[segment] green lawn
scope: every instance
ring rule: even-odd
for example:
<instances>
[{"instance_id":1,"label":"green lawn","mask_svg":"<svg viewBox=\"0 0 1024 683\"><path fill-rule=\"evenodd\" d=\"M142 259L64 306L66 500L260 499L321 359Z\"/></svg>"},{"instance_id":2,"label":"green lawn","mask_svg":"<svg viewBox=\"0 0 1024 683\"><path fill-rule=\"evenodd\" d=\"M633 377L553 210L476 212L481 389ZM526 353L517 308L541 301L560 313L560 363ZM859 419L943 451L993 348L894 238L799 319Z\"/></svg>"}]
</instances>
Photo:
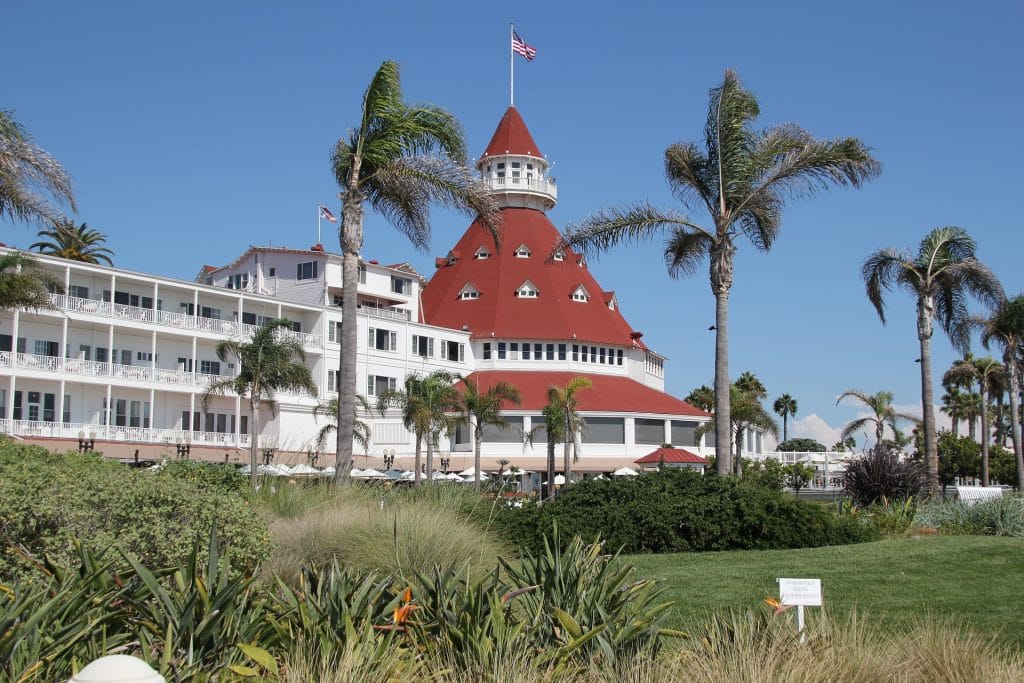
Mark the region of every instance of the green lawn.
<instances>
[{"instance_id":1,"label":"green lawn","mask_svg":"<svg viewBox=\"0 0 1024 683\"><path fill-rule=\"evenodd\" d=\"M996 636L1000 641L1024 649L1024 538L950 536L899 539L847 546L795 550L637 555L624 558L636 566L640 575L665 580L669 595L678 601L670 626L686 630L709 612L766 608L762 599L778 595L776 578L822 578L825 608L833 615L845 615L852 609L886 627L902 627L928 614L963 623L980 633Z\"/></svg>"}]
</instances>

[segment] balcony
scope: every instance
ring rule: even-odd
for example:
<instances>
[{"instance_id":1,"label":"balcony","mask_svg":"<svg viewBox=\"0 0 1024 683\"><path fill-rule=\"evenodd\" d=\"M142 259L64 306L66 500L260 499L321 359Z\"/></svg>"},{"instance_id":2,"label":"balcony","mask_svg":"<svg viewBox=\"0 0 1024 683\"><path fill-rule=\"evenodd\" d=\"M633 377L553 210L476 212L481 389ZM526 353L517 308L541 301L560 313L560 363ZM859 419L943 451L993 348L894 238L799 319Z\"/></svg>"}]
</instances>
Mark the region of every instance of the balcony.
<instances>
[{"instance_id":1,"label":"balcony","mask_svg":"<svg viewBox=\"0 0 1024 683\"><path fill-rule=\"evenodd\" d=\"M192 330L239 339L249 339L258 326L232 321L209 318L178 312L144 308L59 294L50 294L50 300L57 309L68 312L173 328L177 330ZM305 347L320 348L322 341L321 335L290 331L284 331L279 336L296 339Z\"/></svg>"},{"instance_id":2,"label":"balcony","mask_svg":"<svg viewBox=\"0 0 1024 683\"><path fill-rule=\"evenodd\" d=\"M379 308L362 306L358 309L358 313L364 314L373 317L406 322L411 320L411 310L392 308Z\"/></svg>"},{"instance_id":3,"label":"balcony","mask_svg":"<svg viewBox=\"0 0 1024 683\"><path fill-rule=\"evenodd\" d=\"M183 385L195 387L207 387L215 376L199 373L144 366L128 365L79 359L0 351L0 368L16 367L22 369L47 373L60 373L86 377L109 378L150 383Z\"/></svg>"},{"instance_id":4,"label":"balcony","mask_svg":"<svg viewBox=\"0 0 1024 683\"><path fill-rule=\"evenodd\" d=\"M548 179L496 177L485 178L485 181L492 190L507 192L530 192L548 196L555 200L557 199L557 187L554 181Z\"/></svg>"},{"instance_id":5,"label":"balcony","mask_svg":"<svg viewBox=\"0 0 1024 683\"><path fill-rule=\"evenodd\" d=\"M248 434L241 434L123 426L63 422L65 423L0 419L0 433L24 437L41 437L71 439L78 439L80 433L99 440L137 443L162 444L172 447L180 440L199 446L237 447L249 447L251 442Z\"/></svg>"}]
</instances>

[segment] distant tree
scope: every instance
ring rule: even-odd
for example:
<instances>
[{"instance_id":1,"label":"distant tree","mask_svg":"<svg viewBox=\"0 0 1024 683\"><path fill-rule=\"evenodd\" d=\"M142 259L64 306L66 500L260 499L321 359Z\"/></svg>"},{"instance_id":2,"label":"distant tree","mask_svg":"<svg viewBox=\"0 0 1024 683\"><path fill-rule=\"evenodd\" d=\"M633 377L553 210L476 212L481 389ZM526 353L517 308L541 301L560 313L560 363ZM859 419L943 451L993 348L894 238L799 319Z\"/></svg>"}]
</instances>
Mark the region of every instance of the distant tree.
<instances>
[{"instance_id":1,"label":"distant tree","mask_svg":"<svg viewBox=\"0 0 1024 683\"><path fill-rule=\"evenodd\" d=\"M509 382L501 381L496 383L486 391L481 391L477 382L471 378L465 378L461 389L457 391L454 408L461 416L462 423L471 428L474 434L474 479L476 486L480 485L481 452L485 425L492 425L507 429L510 425L501 415L501 410L519 405L521 398L519 390Z\"/></svg>"},{"instance_id":2,"label":"distant tree","mask_svg":"<svg viewBox=\"0 0 1024 683\"><path fill-rule=\"evenodd\" d=\"M706 412L712 412L714 409L714 389L706 385L702 385L694 390L685 398L686 402Z\"/></svg>"},{"instance_id":3,"label":"distant tree","mask_svg":"<svg viewBox=\"0 0 1024 683\"><path fill-rule=\"evenodd\" d=\"M989 456L990 460L990 474L991 480L1004 485L1013 485L1016 480L1016 465L1014 453L1010 450L998 445L995 445L990 448Z\"/></svg>"},{"instance_id":4,"label":"distant tree","mask_svg":"<svg viewBox=\"0 0 1024 683\"><path fill-rule=\"evenodd\" d=\"M888 426L894 435L898 432L897 424L900 419L915 423L919 422L917 417L908 413L898 411L892 406L893 394L887 391L881 391L869 395L864 392L852 389L844 392L837 400L837 405L847 398L853 398L870 410L872 414L854 419L845 426L841 434L841 438L844 442L866 427L873 427L876 439L876 448L883 447L885 426Z\"/></svg>"},{"instance_id":5,"label":"distant tree","mask_svg":"<svg viewBox=\"0 0 1024 683\"><path fill-rule=\"evenodd\" d=\"M548 393L548 404L551 408L550 417L558 421L557 428L548 422L548 438L550 443L554 433L563 444L563 467L567 487L570 483L572 463L578 460L581 447L579 435L584 426L583 419L579 412L579 392L592 388L592 382L585 377L579 376L569 380L564 387L554 386L550 387Z\"/></svg>"},{"instance_id":6,"label":"distant tree","mask_svg":"<svg viewBox=\"0 0 1024 683\"><path fill-rule=\"evenodd\" d=\"M736 388L743 392L760 400L767 398L767 390L765 386L753 372L748 371L744 371L735 382Z\"/></svg>"},{"instance_id":7,"label":"distant tree","mask_svg":"<svg viewBox=\"0 0 1024 683\"><path fill-rule=\"evenodd\" d=\"M787 452L826 452L827 448L819 442L810 438L795 438L784 441L778 445L777 450Z\"/></svg>"},{"instance_id":8,"label":"distant tree","mask_svg":"<svg viewBox=\"0 0 1024 683\"><path fill-rule=\"evenodd\" d=\"M323 447L329 436L336 431L337 403L338 399L335 395L325 403L321 403L314 407L313 412L314 417L324 416L329 422L319 430L317 442L318 447ZM366 452L368 451L372 433L370 426L365 422L359 419L358 414L359 409L369 414L372 410L364 395L356 394L355 403L357 407L357 413L354 419L353 439Z\"/></svg>"},{"instance_id":9,"label":"distant tree","mask_svg":"<svg viewBox=\"0 0 1024 683\"><path fill-rule=\"evenodd\" d=\"M677 211L663 212L645 203L630 207L605 209L565 231L564 243L585 252L605 252L617 244L667 234L663 255L672 277L694 274L706 258L709 264L709 280L716 304L715 331L715 430L721 436L732 427L730 399L731 379L728 364L728 302L734 278L734 257L739 239L745 235L757 250L769 251L778 235L787 197L804 196L832 185L859 185L878 174L881 167L861 141L851 137L822 142L793 124L783 124L759 132L751 127L760 112L756 96L744 89L735 70L726 70L722 84L712 89L702 144L686 141L674 144L665 151L665 173L673 193L684 203L708 211L712 223L705 228ZM721 476L733 471L729 440L716 439L716 468Z\"/></svg>"},{"instance_id":10,"label":"distant tree","mask_svg":"<svg viewBox=\"0 0 1024 683\"><path fill-rule=\"evenodd\" d=\"M235 361L239 368L237 376L216 378L208 387L203 396L204 407L215 396L230 392L240 397L248 397L251 417L250 452L250 479L253 490L257 488L257 453L259 445L261 407L265 405L274 410L276 392L303 390L316 397L317 388L305 363L306 355L301 343L293 337L287 336L292 321L280 318L268 321L254 331L248 341L226 340L216 346L216 355L222 362Z\"/></svg>"},{"instance_id":11,"label":"distant tree","mask_svg":"<svg viewBox=\"0 0 1024 683\"><path fill-rule=\"evenodd\" d=\"M744 477L746 481L750 481L763 486L779 490L783 490L785 479L785 474L783 465L779 461L772 459L766 459L762 461L747 459L744 464Z\"/></svg>"},{"instance_id":12,"label":"distant tree","mask_svg":"<svg viewBox=\"0 0 1024 683\"><path fill-rule=\"evenodd\" d=\"M56 159L36 144L28 131L15 120L11 110L0 110L0 219L52 224L62 219L62 215L47 198L76 211L72 190L72 178Z\"/></svg>"},{"instance_id":13,"label":"distant tree","mask_svg":"<svg viewBox=\"0 0 1024 683\"><path fill-rule=\"evenodd\" d=\"M784 394L775 400L773 407L774 412L783 418L783 441L788 440L788 417L796 415L798 408L798 404L795 398L788 394Z\"/></svg>"},{"instance_id":14,"label":"distant tree","mask_svg":"<svg viewBox=\"0 0 1024 683\"><path fill-rule=\"evenodd\" d=\"M63 281L51 271L39 267L37 261L26 253L14 251L0 254L0 310L10 310L21 308L35 311L55 308L49 297L51 292L63 292Z\"/></svg>"},{"instance_id":15,"label":"distant tree","mask_svg":"<svg viewBox=\"0 0 1024 683\"><path fill-rule=\"evenodd\" d=\"M843 452L847 451L852 452L856 449L856 440L851 436L836 442L831 449L836 452Z\"/></svg>"},{"instance_id":16,"label":"distant tree","mask_svg":"<svg viewBox=\"0 0 1024 683\"><path fill-rule=\"evenodd\" d=\"M31 245L30 249L46 255L54 256L71 260L102 265L112 265L113 252L103 245L107 238L101 233L88 227L86 223L76 226L69 220L57 222L52 228L40 230L37 237L47 238Z\"/></svg>"},{"instance_id":17,"label":"distant tree","mask_svg":"<svg viewBox=\"0 0 1024 683\"><path fill-rule=\"evenodd\" d=\"M812 481L816 473L815 468L809 465L797 463L790 463L783 467L784 476L786 485L798 493L800 489L806 487L808 483Z\"/></svg>"},{"instance_id":18,"label":"distant tree","mask_svg":"<svg viewBox=\"0 0 1024 683\"><path fill-rule=\"evenodd\" d=\"M442 371L435 371L423 377L412 374L407 376L401 389L382 392L378 397L377 410L383 415L391 406L400 409L404 426L415 435L415 465L414 480L417 485L421 482L422 468L422 444L427 443L426 473L428 482L432 482L433 468L433 456L438 436L451 422L446 414L455 410L457 395L453 382L457 379L455 375Z\"/></svg>"},{"instance_id":19,"label":"distant tree","mask_svg":"<svg viewBox=\"0 0 1024 683\"><path fill-rule=\"evenodd\" d=\"M991 437L988 412L989 400L998 385L1004 383L1005 373L1004 366L990 357L973 358L974 373L978 384L979 393L982 398L981 405L981 473L982 486L989 486L989 449Z\"/></svg>"},{"instance_id":20,"label":"distant tree","mask_svg":"<svg viewBox=\"0 0 1024 683\"><path fill-rule=\"evenodd\" d=\"M956 478L964 479L978 477L980 473L980 445L968 437L958 437L947 431L939 433L938 449L940 472L940 478L943 489L955 483Z\"/></svg>"},{"instance_id":21,"label":"distant tree","mask_svg":"<svg viewBox=\"0 0 1024 683\"><path fill-rule=\"evenodd\" d=\"M862 272L868 298L885 325L884 293L895 286L906 289L916 301L917 314L916 326L919 343L925 456L930 494L937 493L939 482L931 361L931 341L935 319L958 347L966 346L960 334L962 323L968 317L966 301L969 294L993 306L1004 297L1001 285L990 269L975 257L976 244L966 231L957 227L942 227L931 231L922 241L915 256L889 247L871 254L863 263Z\"/></svg>"}]
</instances>

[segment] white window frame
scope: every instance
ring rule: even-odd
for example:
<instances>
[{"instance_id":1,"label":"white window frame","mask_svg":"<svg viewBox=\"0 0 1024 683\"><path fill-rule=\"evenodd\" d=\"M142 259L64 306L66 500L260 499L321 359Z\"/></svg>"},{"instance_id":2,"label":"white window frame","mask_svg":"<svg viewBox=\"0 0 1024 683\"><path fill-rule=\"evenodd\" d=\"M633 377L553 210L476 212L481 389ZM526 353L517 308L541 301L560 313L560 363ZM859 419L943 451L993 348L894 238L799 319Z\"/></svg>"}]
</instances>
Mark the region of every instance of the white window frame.
<instances>
[{"instance_id":1,"label":"white window frame","mask_svg":"<svg viewBox=\"0 0 1024 683\"><path fill-rule=\"evenodd\" d=\"M296 281L313 280L318 279L319 271L317 260L297 263L296 274ZM309 274L306 273L308 267Z\"/></svg>"},{"instance_id":2,"label":"white window frame","mask_svg":"<svg viewBox=\"0 0 1024 683\"><path fill-rule=\"evenodd\" d=\"M583 285L580 285L573 291L572 296L572 300L577 302L581 302L585 303L589 301L589 294Z\"/></svg>"},{"instance_id":3,"label":"white window frame","mask_svg":"<svg viewBox=\"0 0 1024 683\"><path fill-rule=\"evenodd\" d=\"M530 258L531 252L525 243L518 246L515 251L514 254L516 258Z\"/></svg>"},{"instance_id":4,"label":"white window frame","mask_svg":"<svg viewBox=\"0 0 1024 683\"><path fill-rule=\"evenodd\" d=\"M484 260L488 259L491 254L484 246L480 246L474 254L474 259L480 260Z\"/></svg>"},{"instance_id":5,"label":"white window frame","mask_svg":"<svg viewBox=\"0 0 1024 683\"><path fill-rule=\"evenodd\" d=\"M388 351L392 352L397 351L397 332L383 328L376 328L370 327L368 330L368 345L371 350ZM388 348L380 348L377 344L377 331L387 333L387 344Z\"/></svg>"},{"instance_id":6,"label":"white window frame","mask_svg":"<svg viewBox=\"0 0 1024 683\"><path fill-rule=\"evenodd\" d=\"M460 291L459 296L459 300L474 300L480 298L481 292L471 283L466 283Z\"/></svg>"},{"instance_id":7,"label":"white window frame","mask_svg":"<svg viewBox=\"0 0 1024 683\"><path fill-rule=\"evenodd\" d=\"M538 289L530 280L526 280L516 289L515 296L519 298L538 298L540 294Z\"/></svg>"}]
</instances>

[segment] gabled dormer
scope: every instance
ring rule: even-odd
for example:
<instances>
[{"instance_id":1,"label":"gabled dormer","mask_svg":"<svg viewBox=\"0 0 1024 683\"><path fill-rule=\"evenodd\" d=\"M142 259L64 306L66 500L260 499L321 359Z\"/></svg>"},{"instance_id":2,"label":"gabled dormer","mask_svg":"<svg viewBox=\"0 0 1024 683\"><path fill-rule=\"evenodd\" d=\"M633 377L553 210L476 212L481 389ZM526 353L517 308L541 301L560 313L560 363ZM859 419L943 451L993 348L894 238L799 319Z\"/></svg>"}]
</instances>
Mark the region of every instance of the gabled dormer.
<instances>
[{"instance_id":1,"label":"gabled dormer","mask_svg":"<svg viewBox=\"0 0 1024 683\"><path fill-rule=\"evenodd\" d=\"M617 299L614 292L604 292L603 294L604 300L608 308L614 312L617 308Z\"/></svg>"},{"instance_id":2,"label":"gabled dormer","mask_svg":"<svg viewBox=\"0 0 1024 683\"><path fill-rule=\"evenodd\" d=\"M467 282L460 291L458 297L461 300L472 300L477 299L481 296L481 292L470 282Z\"/></svg>"},{"instance_id":3,"label":"gabled dormer","mask_svg":"<svg viewBox=\"0 0 1024 683\"><path fill-rule=\"evenodd\" d=\"M459 252L455 250L450 250L445 259L445 265L450 266L454 265L459 260L460 256Z\"/></svg>"},{"instance_id":4,"label":"gabled dormer","mask_svg":"<svg viewBox=\"0 0 1024 683\"><path fill-rule=\"evenodd\" d=\"M577 302L581 302L585 303L589 301L590 296L588 292L585 287L580 283L571 293L571 297L573 301Z\"/></svg>"},{"instance_id":5,"label":"gabled dormer","mask_svg":"<svg viewBox=\"0 0 1024 683\"><path fill-rule=\"evenodd\" d=\"M559 262L563 262L565 259L565 253L562 249L558 249L553 253L551 257L553 261Z\"/></svg>"},{"instance_id":6,"label":"gabled dormer","mask_svg":"<svg viewBox=\"0 0 1024 683\"><path fill-rule=\"evenodd\" d=\"M519 298L535 298L539 297L539 291L535 285L529 280L525 280L515 291L515 296Z\"/></svg>"},{"instance_id":7,"label":"gabled dormer","mask_svg":"<svg viewBox=\"0 0 1024 683\"><path fill-rule=\"evenodd\" d=\"M528 246L524 243L525 244L521 244L515 249L514 254L516 258L530 258L531 252Z\"/></svg>"},{"instance_id":8,"label":"gabled dormer","mask_svg":"<svg viewBox=\"0 0 1024 683\"><path fill-rule=\"evenodd\" d=\"M481 245L474 254L474 259L481 260L485 260L490 257L491 253L486 247Z\"/></svg>"}]
</instances>

